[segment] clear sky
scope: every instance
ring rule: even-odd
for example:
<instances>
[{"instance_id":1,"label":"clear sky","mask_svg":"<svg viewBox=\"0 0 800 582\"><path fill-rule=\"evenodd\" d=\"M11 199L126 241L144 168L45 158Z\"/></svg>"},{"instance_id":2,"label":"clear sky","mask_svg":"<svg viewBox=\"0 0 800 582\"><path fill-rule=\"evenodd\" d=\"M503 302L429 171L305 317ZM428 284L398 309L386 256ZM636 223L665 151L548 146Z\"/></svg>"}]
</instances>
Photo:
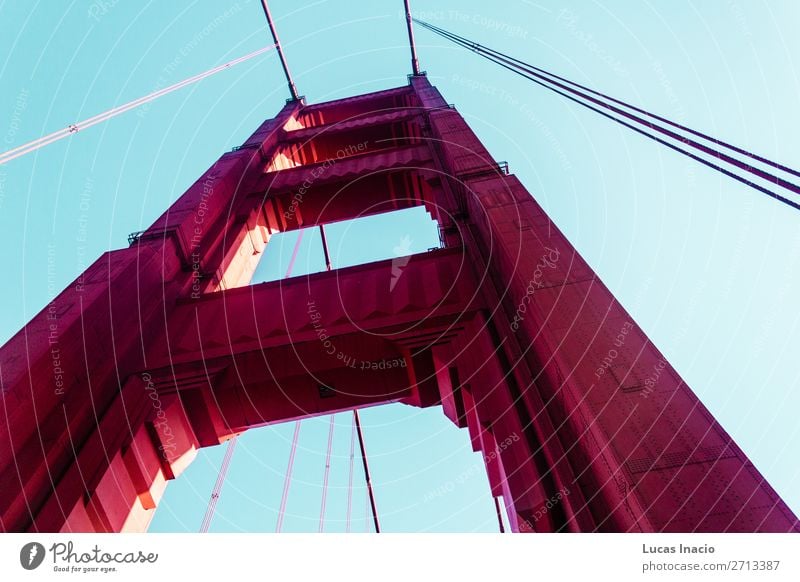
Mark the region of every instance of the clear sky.
<instances>
[{"instance_id":1,"label":"clear sky","mask_svg":"<svg viewBox=\"0 0 800 582\"><path fill-rule=\"evenodd\" d=\"M417 30L419 58L430 79L467 119L497 159L505 160L693 389L793 509L800 513L800 394L798 290L800 286L800 214L604 120L422 30ZM411 0L421 18L790 165L800 166L800 115L797 108L800 4L791 0L636 2L617 0L600 2ZM0 168L0 236L7 281L0 310L0 341L5 341L104 250L125 247L128 233L144 229L223 152L242 142L262 120L275 114L288 95L275 54L264 56ZM269 44L258 0L199 2L47 2L0 1L0 150L5 150ZM466 434L446 422L438 409L422 411L400 405L366 410L363 415L381 513L386 531L496 531L497 524L479 457L469 451ZM400 0L360 2L272 0L271 5L299 91L312 103L405 84L410 67ZM241 438L211 531L272 531L293 428L289 424L250 432ZM330 228L332 258L338 267L390 256L406 236L415 252L435 245L435 232L418 215ZM316 532L328 418L304 421L285 530ZM171 485L151 529L155 531L196 531L224 449L205 450L183 477ZM343 529L350 439L350 415L337 415L328 521L331 531ZM260 281L279 276L293 245L290 235L266 255ZM308 232L296 274L321 269L316 233ZM353 529L364 528L363 481L356 479Z\"/></svg>"}]
</instances>

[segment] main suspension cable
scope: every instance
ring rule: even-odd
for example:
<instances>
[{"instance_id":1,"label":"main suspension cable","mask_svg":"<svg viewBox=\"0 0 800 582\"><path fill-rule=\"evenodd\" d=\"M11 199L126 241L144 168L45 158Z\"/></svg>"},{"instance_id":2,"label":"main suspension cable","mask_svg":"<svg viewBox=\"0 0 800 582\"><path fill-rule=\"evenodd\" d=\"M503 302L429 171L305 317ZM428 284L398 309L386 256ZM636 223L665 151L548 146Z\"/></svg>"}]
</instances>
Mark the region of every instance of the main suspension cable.
<instances>
[{"instance_id":1,"label":"main suspension cable","mask_svg":"<svg viewBox=\"0 0 800 582\"><path fill-rule=\"evenodd\" d=\"M412 23L411 8L410 10L409 0L404 0L405 15L407 26L407 30L411 55L412 73L416 76L420 75L419 63L418 61Z\"/></svg>"},{"instance_id":2,"label":"main suspension cable","mask_svg":"<svg viewBox=\"0 0 800 582\"><path fill-rule=\"evenodd\" d=\"M298 93L289 69L274 23L268 4L267 0L261 0L262 8L264 12L280 61L285 75L292 100L297 101L301 99Z\"/></svg>"},{"instance_id":3,"label":"main suspension cable","mask_svg":"<svg viewBox=\"0 0 800 582\"><path fill-rule=\"evenodd\" d=\"M0 154L0 165L27 154L95 125L147 103L167 94L211 76L221 71L236 65L271 50L276 45L271 45L255 51L219 66L144 96L117 107L111 109L82 121L68 125L67 127L7 151Z\"/></svg>"},{"instance_id":4,"label":"main suspension cable","mask_svg":"<svg viewBox=\"0 0 800 582\"><path fill-rule=\"evenodd\" d=\"M727 155L663 128L653 123L640 118L564 85L553 81L537 73L528 65L501 53L422 21L415 19L420 25L461 46L472 50L488 60L591 110L600 114L651 139L751 187L796 209L800 209L800 204L786 198L750 180L642 129L634 126L581 100L584 99L635 121L648 128L652 129L728 163L793 192L800 193L800 186L782 179ZM782 165L772 162L772 166L784 170ZM565 90L581 98L580 99L566 93Z\"/></svg>"},{"instance_id":5,"label":"main suspension cable","mask_svg":"<svg viewBox=\"0 0 800 582\"><path fill-rule=\"evenodd\" d=\"M509 55L508 58L543 74L583 90L601 98L625 107L675 128L693 135L747 157L795 176L800 177L800 171L794 169L724 141L643 109L560 76L524 62Z\"/></svg>"},{"instance_id":6,"label":"main suspension cable","mask_svg":"<svg viewBox=\"0 0 800 582\"><path fill-rule=\"evenodd\" d=\"M800 177L800 171L794 169L724 141L658 115L568 79L491 48L475 43L464 37L429 24L427 28L439 34L452 36L452 40L458 40L469 45L468 48L478 47L492 54L506 58L522 66L592 94L662 122L670 126L698 137L790 174Z\"/></svg>"}]
</instances>

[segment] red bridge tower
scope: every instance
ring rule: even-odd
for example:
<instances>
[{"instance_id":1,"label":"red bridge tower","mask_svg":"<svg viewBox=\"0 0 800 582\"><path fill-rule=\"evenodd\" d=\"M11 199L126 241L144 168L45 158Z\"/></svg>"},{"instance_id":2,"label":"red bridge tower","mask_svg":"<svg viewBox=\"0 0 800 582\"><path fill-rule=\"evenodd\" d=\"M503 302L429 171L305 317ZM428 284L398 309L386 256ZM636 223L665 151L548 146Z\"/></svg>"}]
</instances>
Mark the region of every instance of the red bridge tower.
<instances>
[{"instance_id":1,"label":"red bridge tower","mask_svg":"<svg viewBox=\"0 0 800 582\"><path fill-rule=\"evenodd\" d=\"M133 237L129 248L105 253L1 349L2 413L0 423L0 529L7 531L126 531L146 529L168 481L180 475L200 447L216 445L247 429L298 418L396 401L423 407L438 405L483 454L493 495L503 496L514 531L798 531L797 519L582 259L522 185L491 157L460 115L422 75L414 75L408 86L316 105L293 100L234 151L225 154L147 230ZM273 234L422 204L439 225L443 248L410 257L249 286L256 264ZM351 361L404 363L365 372Z\"/></svg>"}]
</instances>

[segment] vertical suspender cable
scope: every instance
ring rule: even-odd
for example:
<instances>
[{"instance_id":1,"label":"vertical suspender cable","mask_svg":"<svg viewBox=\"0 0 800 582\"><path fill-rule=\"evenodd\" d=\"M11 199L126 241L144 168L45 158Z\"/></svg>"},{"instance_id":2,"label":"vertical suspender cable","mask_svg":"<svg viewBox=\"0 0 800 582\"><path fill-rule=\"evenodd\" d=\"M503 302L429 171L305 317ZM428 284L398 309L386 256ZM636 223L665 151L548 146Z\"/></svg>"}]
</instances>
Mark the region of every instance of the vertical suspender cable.
<instances>
[{"instance_id":1,"label":"vertical suspender cable","mask_svg":"<svg viewBox=\"0 0 800 582\"><path fill-rule=\"evenodd\" d=\"M280 533L282 528L290 489L294 462L298 443L301 425L301 421L297 420L295 425L288 463L284 482L284 486L276 525L276 533ZM303 236L303 230L300 230L297 237L286 273L284 278L290 278Z\"/></svg>"},{"instance_id":2,"label":"vertical suspender cable","mask_svg":"<svg viewBox=\"0 0 800 582\"><path fill-rule=\"evenodd\" d=\"M332 446L333 442L335 424L333 413L330 416L330 422L326 457L323 483L321 504L319 522L319 531L321 534L324 530L324 523L326 507L327 495L331 461Z\"/></svg>"},{"instance_id":3,"label":"vertical suspender cable","mask_svg":"<svg viewBox=\"0 0 800 582\"><path fill-rule=\"evenodd\" d=\"M304 230L299 230L299 231L287 269L286 273L284 278L288 278L291 276L293 269L298 253L303 236Z\"/></svg>"},{"instance_id":4,"label":"vertical suspender cable","mask_svg":"<svg viewBox=\"0 0 800 582\"><path fill-rule=\"evenodd\" d=\"M295 459L301 424L299 420L295 422L293 438L290 451L290 454L285 477L284 486L276 527L276 533L280 533L283 524L286 507L291 483L293 466Z\"/></svg>"},{"instance_id":5,"label":"vertical suspender cable","mask_svg":"<svg viewBox=\"0 0 800 582\"><path fill-rule=\"evenodd\" d=\"M377 512L376 504L371 479L363 436L358 411L353 410L355 428L359 443L367 487L369 504L376 533L380 533L380 529ZM329 272L331 268L331 263L325 233L324 226L320 225L320 232L326 264L326 268ZM329 436L329 450L330 450L332 435L332 431ZM332 417L331 422L334 422Z\"/></svg>"},{"instance_id":6,"label":"vertical suspender cable","mask_svg":"<svg viewBox=\"0 0 800 582\"><path fill-rule=\"evenodd\" d=\"M372 523L371 516L371 510L370 499L369 495L365 495L365 500L366 504L364 516L365 516L364 532L370 532L370 524Z\"/></svg>"},{"instance_id":7,"label":"vertical suspender cable","mask_svg":"<svg viewBox=\"0 0 800 582\"><path fill-rule=\"evenodd\" d=\"M324 521L326 506L328 485L330 469L330 463L334 431L334 415L330 414L330 426L329 430L325 466L322 491L322 496L319 523L319 532L323 532L324 528ZM325 234L324 225L320 224L319 228L325 260L326 270L331 271L331 263Z\"/></svg>"},{"instance_id":8,"label":"vertical suspender cable","mask_svg":"<svg viewBox=\"0 0 800 582\"><path fill-rule=\"evenodd\" d=\"M354 410L354 416L361 454L367 487L369 506L371 512L375 530L376 533L380 533L380 529L374 493L364 441L358 410Z\"/></svg>"},{"instance_id":9,"label":"vertical suspender cable","mask_svg":"<svg viewBox=\"0 0 800 582\"><path fill-rule=\"evenodd\" d=\"M499 527L499 533L505 533L505 530L503 522L502 517L501 509L499 501L499 497L494 497L494 501Z\"/></svg>"},{"instance_id":10,"label":"vertical suspender cable","mask_svg":"<svg viewBox=\"0 0 800 582\"><path fill-rule=\"evenodd\" d=\"M200 528L200 533L207 533L214 516L215 510L227 473L236 445L238 436L229 440L219 472L217 479L215 483L207 509Z\"/></svg>"},{"instance_id":11,"label":"vertical suspender cable","mask_svg":"<svg viewBox=\"0 0 800 582\"><path fill-rule=\"evenodd\" d=\"M214 514L227 474L238 438L238 436L230 439L222 462L220 468L216 483L212 491L206 513L201 524L200 532L203 533L207 532L213 519ZM288 278L291 274L299 249L302 238L303 232L301 229L295 243L290 261L285 277ZM294 451L296 448L297 434L295 434L291 456L293 461ZM290 468L286 475L291 475L291 461ZM286 507L284 502L281 507ZM287 490L284 495L288 494Z\"/></svg>"},{"instance_id":12,"label":"vertical suspender cable","mask_svg":"<svg viewBox=\"0 0 800 582\"><path fill-rule=\"evenodd\" d=\"M347 500L346 527L346 532L350 534L351 528L352 503L354 468L355 449L356 433L355 418L353 418L350 447L349 470L348 495Z\"/></svg>"},{"instance_id":13,"label":"vertical suspender cable","mask_svg":"<svg viewBox=\"0 0 800 582\"><path fill-rule=\"evenodd\" d=\"M325 259L326 270L329 271L331 270L331 263L324 227L323 225L319 225L320 232L322 245Z\"/></svg>"}]
</instances>

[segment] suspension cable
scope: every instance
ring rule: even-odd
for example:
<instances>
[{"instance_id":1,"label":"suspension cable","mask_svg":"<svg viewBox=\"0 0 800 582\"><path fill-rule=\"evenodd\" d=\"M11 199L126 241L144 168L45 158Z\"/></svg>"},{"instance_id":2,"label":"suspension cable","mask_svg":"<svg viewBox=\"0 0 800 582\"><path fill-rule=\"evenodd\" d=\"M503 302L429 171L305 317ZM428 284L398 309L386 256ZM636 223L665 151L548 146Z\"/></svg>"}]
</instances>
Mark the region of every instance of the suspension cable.
<instances>
[{"instance_id":1,"label":"suspension cable","mask_svg":"<svg viewBox=\"0 0 800 582\"><path fill-rule=\"evenodd\" d=\"M217 504L238 439L238 435L229 440L220 468L215 484L212 490L211 497L207 509L200 527L200 533L207 533L213 519L215 513L215 509Z\"/></svg>"},{"instance_id":2,"label":"suspension cable","mask_svg":"<svg viewBox=\"0 0 800 582\"><path fill-rule=\"evenodd\" d=\"M229 440L227 448L207 507L206 513L201 524L200 532L203 533L207 532L213 519L216 507L227 475L238 437L238 435ZM303 234L303 230L300 230L294 246L292 255L284 278L290 278L302 239ZM299 426L299 420L298 424L293 442L289 468L287 472L287 476L290 480L294 454L296 449ZM288 496L288 488L285 483L284 500L282 500L280 522L282 522L282 512L285 508L285 497Z\"/></svg>"},{"instance_id":3,"label":"suspension cable","mask_svg":"<svg viewBox=\"0 0 800 582\"><path fill-rule=\"evenodd\" d=\"M354 426L359 443L367 488L369 507L371 511L376 533L380 533L380 529L374 493L371 480L363 434L361 427L358 410L354 408L353 413ZM320 224L319 227L327 271L331 270L331 262L324 225ZM327 485L327 466L326 468L326 479L323 491L323 512ZM333 424L331 424L331 432L329 435L329 456L332 439ZM320 531L322 531L322 515L320 521ZM351 471L351 488L352 486L352 469ZM331 415L331 423L333 423L333 415Z\"/></svg>"},{"instance_id":4,"label":"suspension cable","mask_svg":"<svg viewBox=\"0 0 800 582\"><path fill-rule=\"evenodd\" d=\"M412 73L416 76L420 75L419 63L418 61L413 30L412 18L409 0L404 0L405 14L409 42L411 54Z\"/></svg>"},{"instance_id":5,"label":"suspension cable","mask_svg":"<svg viewBox=\"0 0 800 582\"><path fill-rule=\"evenodd\" d=\"M535 72L532 67L504 54L419 20L415 19L420 25L461 46L472 50L481 56L521 76L628 128L745 184L796 209L800 209L800 205L750 180L667 141L632 125L579 99L584 99L628 118L650 129L657 131L685 144L695 148L777 185L796 193L800 193L800 186L782 179L685 137L589 96L579 91L547 78ZM772 161L771 165L780 169L785 167ZM567 94L559 88L578 96L577 98Z\"/></svg>"},{"instance_id":6,"label":"suspension cable","mask_svg":"<svg viewBox=\"0 0 800 582\"><path fill-rule=\"evenodd\" d=\"M301 425L301 421L297 420L295 424L294 432L287 469L284 482L284 486L278 516L275 533L280 533L282 529L286 507L292 479L292 474Z\"/></svg>"},{"instance_id":7,"label":"suspension cable","mask_svg":"<svg viewBox=\"0 0 800 582\"><path fill-rule=\"evenodd\" d=\"M298 101L300 98L290 72L288 66L273 20L267 1L268 0L261 0L262 7L277 51L288 85L292 100Z\"/></svg>"},{"instance_id":8,"label":"suspension cable","mask_svg":"<svg viewBox=\"0 0 800 582\"><path fill-rule=\"evenodd\" d=\"M330 414L330 424L327 447L327 452L325 464L322 493L321 506L319 522L319 532L323 532L324 528L324 523L330 468L330 462L334 431L334 415ZM325 261L326 270L330 271L332 267L323 223L319 224L319 228Z\"/></svg>"},{"instance_id":9,"label":"suspension cable","mask_svg":"<svg viewBox=\"0 0 800 582\"><path fill-rule=\"evenodd\" d=\"M295 425L288 463L284 481L284 485L276 526L276 533L280 533L283 524L288 497L290 489L294 462L299 439L299 434L301 426L301 421L297 420ZM291 276L303 237L304 229L300 229L297 236L287 270L284 278L288 278Z\"/></svg>"},{"instance_id":10,"label":"suspension cable","mask_svg":"<svg viewBox=\"0 0 800 582\"><path fill-rule=\"evenodd\" d=\"M477 47L495 55L507 58L522 66L592 94L606 100L625 107L644 115L662 122L672 127L686 132L743 155L790 174L800 177L800 172L791 168L714 137L698 131L603 93L581 84L572 81L563 77L491 48L475 43L464 37L429 24L428 28L435 32L445 34L468 44L470 48Z\"/></svg>"},{"instance_id":11,"label":"suspension cable","mask_svg":"<svg viewBox=\"0 0 800 582\"><path fill-rule=\"evenodd\" d=\"M346 523L346 533L350 533L351 529L352 502L353 492L354 463L355 455L356 430L355 417L353 417L350 448L349 469L349 476L347 502Z\"/></svg>"},{"instance_id":12,"label":"suspension cable","mask_svg":"<svg viewBox=\"0 0 800 582\"><path fill-rule=\"evenodd\" d=\"M538 69L505 54L482 46L481 51L486 51L502 61L508 63L532 76L580 97L625 117L650 129L658 132L726 162L795 193L800 195L800 186L794 184L707 146L627 112L559 82L551 80L536 72ZM623 102L617 101L625 106L633 109L633 107ZM593 91L598 96L603 94ZM570 85L578 85L571 82ZM772 165L780 165L773 162Z\"/></svg>"},{"instance_id":13,"label":"suspension cable","mask_svg":"<svg viewBox=\"0 0 800 582\"><path fill-rule=\"evenodd\" d=\"M326 271L330 271L332 268L332 266L328 248L326 235L325 234L324 225L319 225L319 229L321 237L321 241L325 260Z\"/></svg>"},{"instance_id":14,"label":"suspension cable","mask_svg":"<svg viewBox=\"0 0 800 582\"><path fill-rule=\"evenodd\" d=\"M371 514L371 506L370 495L365 495L366 505L364 515L365 517L364 532L370 532L370 526L371 522L370 518Z\"/></svg>"},{"instance_id":15,"label":"suspension cable","mask_svg":"<svg viewBox=\"0 0 800 582\"><path fill-rule=\"evenodd\" d=\"M324 528L324 521L326 506L329 476L330 470L330 463L334 432L334 415L330 414L330 424L328 437L327 450L324 473L320 514L319 523L319 533L323 532ZM331 271L331 262L325 232L324 225L320 223L319 229L325 261L326 270Z\"/></svg>"},{"instance_id":16,"label":"suspension cable","mask_svg":"<svg viewBox=\"0 0 800 582\"><path fill-rule=\"evenodd\" d=\"M499 529L499 533L505 533L505 529L502 518L501 505L500 507L499 497L493 497L498 521Z\"/></svg>"},{"instance_id":17,"label":"suspension cable","mask_svg":"<svg viewBox=\"0 0 800 582\"><path fill-rule=\"evenodd\" d=\"M324 530L324 523L326 507L328 487L331 462L331 457L335 425L333 413L330 418L328 439L324 473L321 504L319 522L319 531L321 534Z\"/></svg>"},{"instance_id":18,"label":"suspension cable","mask_svg":"<svg viewBox=\"0 0 800 582\"><path fill-rule=\"evenodd\" d=\"M288 266L284 278L290 278L292 273L304 233L304 229L300 229L298 234Z\"/></svg>"},{"instance_id":19,"label":"suspension cable","mask_svg":"<svg viewBox=\"0 0 800 582\"><path fill-rule=\"evenodd\" d=\"M353 412L360 448L368 495L369 508L371 512L373 522L376 534L381 532L372 482L368 462L360 419L357 408Z\"/></svg>"},{"instance_id":20,"label":"suspension cable","mask_svg":"<svg viewBox=\"0 0 800 582\"><path fill-rule=\"evenodd\" d=\"M724 141L643 109L598 91L532 65L523 62L507 54L507 57L512 60L533 70L583 90L606 100L625 107L675 128L696 136L720 146L800 178L800 172L794 169Z\"/></svg>"},{"instance_id":21,"label":"suspension cable","mask_svg":"<svg viewBox=\"0 0 800 582\"><path fill-rule=\"evenodd\" d=\"M184 87L195 83L228 68L271 50L276 45L270 45L199 74L183 80L170 86L111 109L80 122L70 124L65 128L44 136L0 154L0 165L27 154L95 125Z\"/></svg>"},{"instance_id":22,"label":"suspension cable","mask_svg":"<svg viewBox=\"0 0 800 582\"><path fill-rule=\"evenodd\" d=\"M503 63L488 55L487 59L546 88L607 118L668 148L678 152L694 160L777 200L800 211L800 204L790 200L754 182L702 157L665 140L599 109L583 102L554 88L550 87Z\"/></svg>"}]
</instances>

